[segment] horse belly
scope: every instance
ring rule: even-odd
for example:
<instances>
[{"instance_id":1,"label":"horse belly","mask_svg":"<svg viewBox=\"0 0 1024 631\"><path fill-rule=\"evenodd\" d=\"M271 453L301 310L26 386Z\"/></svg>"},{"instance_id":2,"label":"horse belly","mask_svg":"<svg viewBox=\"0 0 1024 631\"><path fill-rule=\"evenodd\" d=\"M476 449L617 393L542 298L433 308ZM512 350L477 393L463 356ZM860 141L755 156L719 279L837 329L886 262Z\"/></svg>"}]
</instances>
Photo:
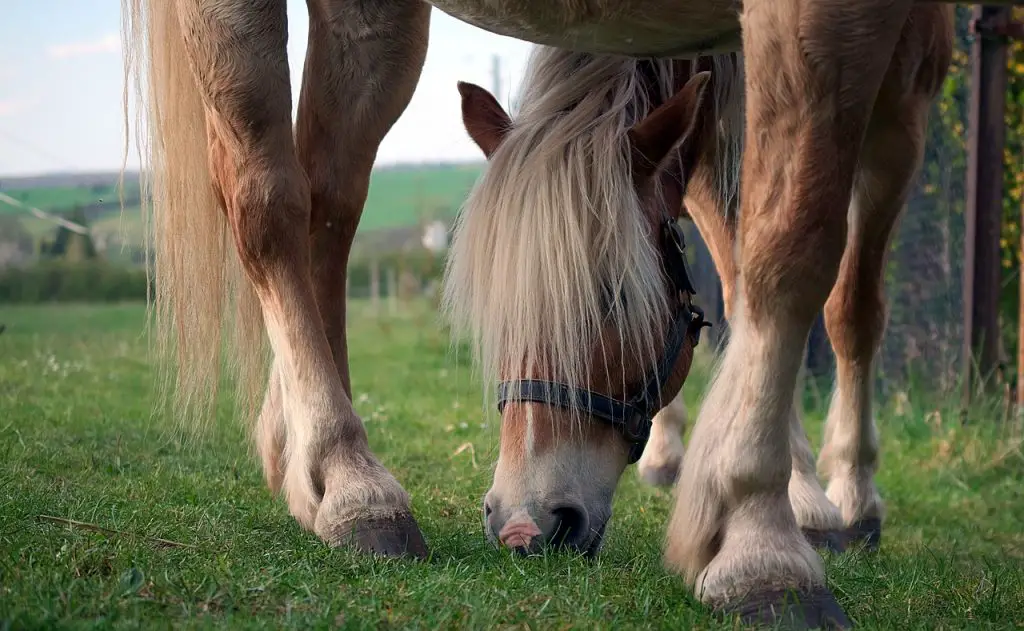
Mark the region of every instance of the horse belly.
<instances>
[{"instance_id":1,"label":"horse belly","mask_svg":"<svg viewBox=\"0 0 1024 631\"><path fill-rule=\"evenodd\" d=\"M644 56L687 57L697 53L738 51L741 45L737 0L427 0L433 6L457 19L494 33L533 43L594 53Z\"/></svg>"}]
</instances>

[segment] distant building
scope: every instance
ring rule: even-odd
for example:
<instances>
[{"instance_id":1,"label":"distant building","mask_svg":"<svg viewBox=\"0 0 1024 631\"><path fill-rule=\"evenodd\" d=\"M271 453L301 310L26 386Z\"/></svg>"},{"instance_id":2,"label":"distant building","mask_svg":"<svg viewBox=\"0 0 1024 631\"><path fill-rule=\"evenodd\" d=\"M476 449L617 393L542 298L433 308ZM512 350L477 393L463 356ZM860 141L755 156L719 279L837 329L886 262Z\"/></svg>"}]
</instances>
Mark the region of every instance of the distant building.
<instances>
[{"instance_id":1,"label":"distant building","mask_svg":"<svg viewBox=\"0 0 1024 631\"><path fill-rule=\"evenodd\" d=\"M444 222L436 220L427 225L422 236L422 243L425 248L433 253L437 254L446 250L448 246L448 229Z\"/></svg>"}]
</instances>

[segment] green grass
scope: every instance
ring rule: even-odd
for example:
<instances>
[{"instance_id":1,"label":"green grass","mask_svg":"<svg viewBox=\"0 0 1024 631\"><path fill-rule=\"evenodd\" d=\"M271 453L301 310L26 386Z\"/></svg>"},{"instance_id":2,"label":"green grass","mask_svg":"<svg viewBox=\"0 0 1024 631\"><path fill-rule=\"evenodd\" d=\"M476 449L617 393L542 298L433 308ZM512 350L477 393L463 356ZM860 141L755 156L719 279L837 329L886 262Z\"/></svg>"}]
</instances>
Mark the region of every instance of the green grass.
<instances>
[{"instance_id":1,"label":"green grass","mask_svg":"<svg viewBox=\"0 0 1024 631\"><path fill-rule=\"evenodd\" d=\"M642 486L631 469L624 476L604 551L593 562L560 554L526 560L489 547L482 534L480 506L497 450L495 415L481 412L480 387L461 357L450 356L448 340L425 307L412 306L397 316L376 320L358 303L352 307L350 350L356 406L366 422L372 447L408 490L434 556L426 563L376 560L328 548L295 524L281 501L269 497L241 427L224 404L218 423L200 444L186 446L150 415L152 373L146 358L141 305L0 307L0 322L8 327L0 337L0 628L165 628L169 626L249 628L625 628L726 629L693 600L679 579L661 568L660 546L671 501L667 492ZM1010 629L1024 626L1024 468L1019 441L985 423L961 428L943 408L918 403L882 414L883 466L878 479L889 509L882 551L873 557L856 553L827 558L828 580L844 607L861 629ZM99 525L110 533L56 523L42 515ZM704 373L699 369L686 386L691 403L699 394ZM807 426L816 441L820 435L820 419L812 414ZM188 548L164 545L153 538L189 544ZM475 448L453 455L466 442Z\"/></svg>"},{"instance_id":2,"label":"green grass","mask_svg":"<svg viewBox=\"0 0 1024 631\"><path fill-rule=\"evenodd\" d=\"M87 205L101 202L118 202L119 194L117 187L113 185L98 185L96 186L68 186L3 190L4 193L27 205L43 210L57 212L70 210L77 205ZM23 213L22 209L6 204L0 203L0 212Z\"/></svg>"},{"instance_id":3,"label":"green grass","mask_svg":"<svg viewBox=\"0 0 1024 631\"><path fill-rule=\"evenodd\" d=\"M422 218L437 219L449 219L455 215L476 180L482 172L482 165L478 164L383 168L373 171L368 197L359 227L360 231L367 232L383 228L416 226Z\"/></svg>"},{"instance_id":4,"label":"green grass","mask_svg":"<svg viewBox=\"0 0 1024 631\"><path fill-rule=\"evenodd\" d=\"M424 219L450 219L454 216L483 168L481 164L455 164L451 165L383 167L375 170L372 175L369 193L359 228L362 233L383 229L416 226ZM51 212L65 212L80 204L90 204L101 200L114 202L119 198L116 188L110 186L84 187L23 188L2 191L29 205ZM125 240L130 245L139 245L142 238L142 222L138 207L126 208L123 217L119 209L112 209L93 221L94 226ZM28 215L21 209L0 202L0 213L16 213L23 216L23 224L36 239L51 238L56 228L51 222Z\"/></svg>"}]
</instances>

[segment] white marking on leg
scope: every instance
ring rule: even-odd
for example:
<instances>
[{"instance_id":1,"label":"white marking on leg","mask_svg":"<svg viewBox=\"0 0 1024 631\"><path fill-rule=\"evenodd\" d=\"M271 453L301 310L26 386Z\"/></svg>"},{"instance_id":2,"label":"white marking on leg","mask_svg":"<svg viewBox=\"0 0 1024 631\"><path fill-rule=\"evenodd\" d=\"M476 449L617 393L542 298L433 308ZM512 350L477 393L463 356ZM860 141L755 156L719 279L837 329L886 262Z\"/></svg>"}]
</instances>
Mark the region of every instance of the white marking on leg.
<instances>
[{"instance_id":1,"label":"white marking on leg","mask_svg":"<svg viewBox=\"0 0 1024 631\"><path fill-rule=\"evenodd\" d=\"M272 495L281 491L286 463L284 456L287 429L284 414L279 369L275 361L270 372L264 402L259 414L254 433L254 440L261 459L267 483Z\"/></svg>"},{"instance_id":2,"label":"white marking on leg","mask_svg":"<svg viewBox=\"0 0 1024 631\"><path fill-rule=\"evenodd\" d=\"M738 296L730 344L700 412L680 475L679 494L667 536L666 561L684 572L702 601L714 604L736 598L751 588L822 585L825 579L821 560L799 530L787 493L791 470L790 427L793 393L803 345L801 330L780 318L759 331L746 321L742 300Z\"/></svg>"},{"instance_id":3,"label":"white marking on leg","mask_svg":"<svg viewBox=\"0 0 1024 631\"><path fill-rule=\"evenodd\" d=\"M802 528L825 531L841 530L843 526L842 517L837 507L830 502L817 477L814 454L806 434L801 418L802 387L805 370L802 362L793 399L793 406L789 415L790 439L790 447L792 454L792 470L788 490L790 500L798 525ZM806 357L806 347L801 357Z\"/></svg>"},{"instance_id":4,"label":"white marking on leg","mask_svg":"<svg viewBox=\"0 0 1024 631\"><path fill-rule=\"evenodd\" d=\"M853 362L839 361L837 367L837 387L831 403L826 424L825 443L819 463L820 469L828 475L827 497L838 506L845 522L849 524L868 517L884 518L884 505L874 483L874 476L878 463L878 434L872 411L871 365L858 365Z\"/></svg>"},{"instance_id":5,"label":"white marking on leg","mask_svg":"<svg viewBox=\"0 0 1024 631\"><path fill-rule=\"evenodd\" d=\"M843 529L843 521L839 510L828 498L818 479L815 464L814 454L808 440L798 413L794 407L790 414L792 465L792 472L788 489L788 493L798 525L803 528L826 531Z\"/></svg>"},{"instance_id":6,"label":"white marking on leg","mask_svg":"<svg viewBox=\"0 0 1024 631\"><path fill-rule=\"evenodd\" d=\"M284 467L283 491L291 512L304 527L311 528L315 520L319 499L310 476L311 471L308 449L312 433L310 413L302 404L302 389L309 389L309 384L303 384L296 374L296 357L289 342L283 317L269 301L263 300L265 322L269 340L274 351L281 391L281 404L286 430L285 450L283 455Z\"/></svg>"},{"instance_id":7,"label":"white marking on leg","mask_svg":"<svg viewBox=\"0 0 1024 631\"><path fill-rule=\"evenodd\" d=\"M657 486L668 486L674 484L678 476L685 450L682 437L687 421L687 412L684 398L681 391L673 400L654 417L650 438L638 463L638 473L647 483Z\"/></svg>"}]
</instances>

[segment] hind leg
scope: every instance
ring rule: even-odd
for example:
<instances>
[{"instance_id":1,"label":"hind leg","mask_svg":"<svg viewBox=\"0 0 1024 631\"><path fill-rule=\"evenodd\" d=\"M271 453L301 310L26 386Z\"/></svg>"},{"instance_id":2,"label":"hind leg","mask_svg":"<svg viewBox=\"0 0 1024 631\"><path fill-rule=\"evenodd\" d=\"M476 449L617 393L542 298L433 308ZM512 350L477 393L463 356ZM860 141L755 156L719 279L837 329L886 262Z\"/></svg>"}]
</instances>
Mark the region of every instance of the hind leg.
<instances>
[{"instance_id":1,"label":"hind leg","mask_svg":"<svg viewBox=\"0 0 1024 631\"><path fill-rule=\"evenodd\" d=\"M257 419L254 434L255 443L261 458L266 482L273 495L281 492L284 479L284 451L287 434L279 369L275 361L271 369L262 406Z\"/></svg>"},{"instance_id":2,"label":"hind leg","mask_svg":"<svg viewBox=\"0 0 1024 631\"><path fill-rule=\"evenodd\" d=\"M746 69L746 138L742 179L739 271L729 345L700 412L684 462L666 546L666 563L686 577L702 600L719 610L739 613L745 621L776 622L796 628L850 626L834 597L826 588L822 561L801 533L787 494L791 474L790 419L796 382L809 329L836 280L847 232L846 218L858 156L873 105L913 0L868 0L852 3L818 0L746 0L741 18Z\"/></svg>"},{"instance_id":3,"label":"hind leg","mask_svg":"<svg viewBox=\"0 0 1024 631\"><path fill-rule=\"evenodd\" d=\"M286 21L284 0L181 0L178 6L186 47L205 101L211 172L219 198L223 201L241 263L258 296L275 358L275 372L264 410L263 456L272 466L266 473L271 486L281 485L295 519L331 544L352 544L358 549L388 554L426 555L425 543L410 513L407 493L369 450L366 433L342 385L316 304L310 270L310 187L293 143L290 94L286 56ZM277 403L279 395L285 431L272 422ZM321 504L333 501L329 522L320 519ZM267 459L282 442L286 445L281 456ZM333 498L344 493L344 512ZM347 481L343 492L336 487L340 475ZM280 392L273 391L274 380L278 380Z\"/></svg>"},{"instance_id":4,"label":"hind leg","mask_svg":"<svg viewBox=\"0 0 1024 631\"><path fill-rule=\"evenodd\" d=\"M828 414L820 467L829 479L827 495L840 509L850 537L872 548L879 546L884 506L874 482L879 457L878 436L872 409L873 363L885 329L884 262L891 236L923 157L928 111L948 68L952 37L950 9L940 5L914 8L876 103L862 152L849 213L850 231L837 282L825 306L826 325L837 359L836 388Z\"/></svg>"},{"instance_id":5,"label":"hind leg","mask_svg":"<svg viewBox=\"0 0 1024 631\"><path fill-rule=\"evenodd\" d=\"M368 192L370 174L380 142L406 107L416 87L427 50L430 5L416 0L380 0L372 4L340 0L307 0L310 9L309 38L296 131L297 153L310 182L312 208L310 235L313 286L335 366L346 392L351 396L346 335L346 278L349 252ZM349 467L343 459L324 463L325 496L317 516L317 532L334 533L347 525L352 508L359 505L361 490L353 486Z\"/></svg>"}]
</instances>

